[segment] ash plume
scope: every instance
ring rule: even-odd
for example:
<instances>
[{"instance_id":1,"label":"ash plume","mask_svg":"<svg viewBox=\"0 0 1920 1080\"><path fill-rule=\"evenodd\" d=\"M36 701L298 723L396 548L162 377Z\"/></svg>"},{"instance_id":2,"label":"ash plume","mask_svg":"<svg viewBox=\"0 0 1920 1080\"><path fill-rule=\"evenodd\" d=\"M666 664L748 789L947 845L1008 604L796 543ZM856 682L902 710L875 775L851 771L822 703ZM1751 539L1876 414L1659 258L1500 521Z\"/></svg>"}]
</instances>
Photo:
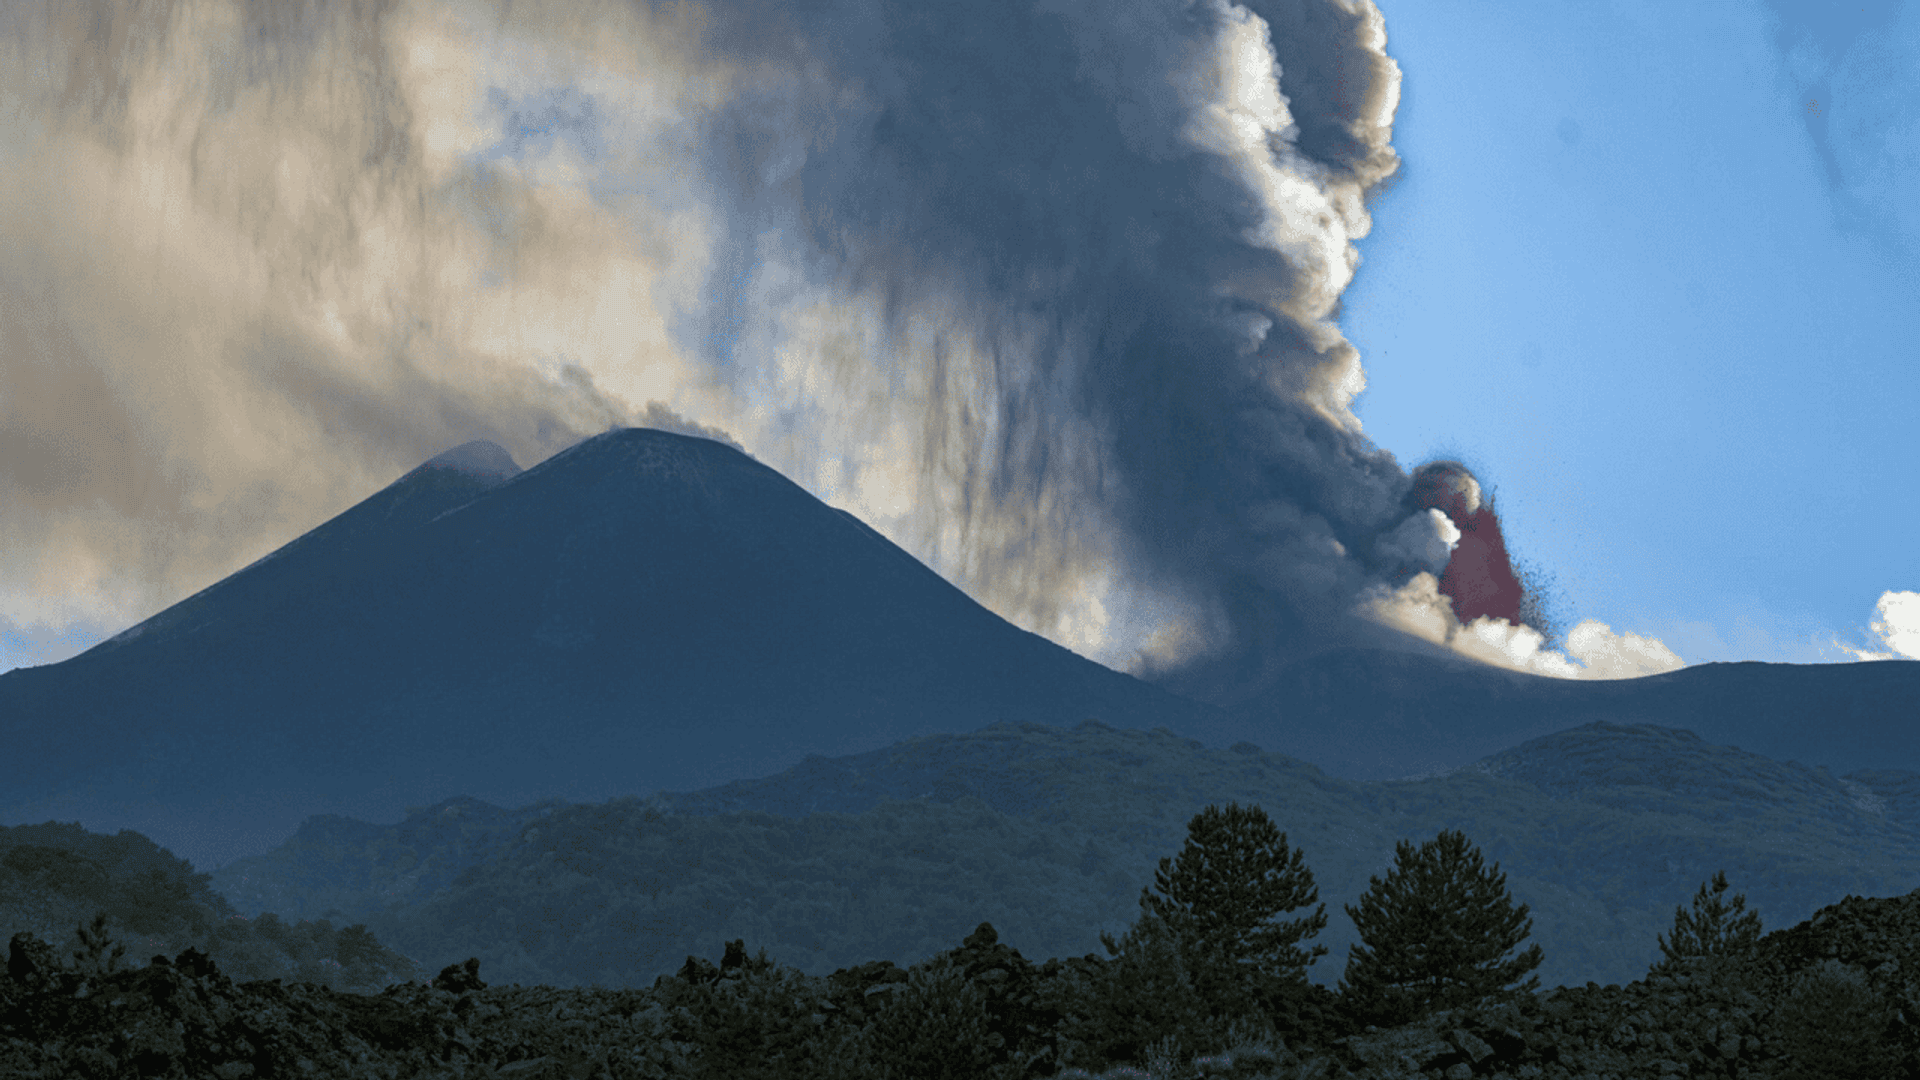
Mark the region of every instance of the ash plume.
<instances>
[{"instance_id":1,"label":"ash plume","mask_svg":"<svg viewBox=\"0 0 1920 1080\"><path fill-rule=\"evenodd\" d=\"M97 0L0 14L0 108L8 112L0 191L0 424L6 619L125 625L244 565L446 447L487 437L529 464L612 425L670 424L735 443L832 504L857 514L1002 616L1106 664L1165 679L1204 670L1231 684L1299 651L1391 629L1453 646L1424 587L1479 530L1413 498L1414 478L1365 436L1351 408L1366 376L1336 321L1371 223L1367 201L1399 168L1389 140L1401 77L1369 0L970 0L269 4L198 0L135 7Z\"/></svg>"}]
</instances>

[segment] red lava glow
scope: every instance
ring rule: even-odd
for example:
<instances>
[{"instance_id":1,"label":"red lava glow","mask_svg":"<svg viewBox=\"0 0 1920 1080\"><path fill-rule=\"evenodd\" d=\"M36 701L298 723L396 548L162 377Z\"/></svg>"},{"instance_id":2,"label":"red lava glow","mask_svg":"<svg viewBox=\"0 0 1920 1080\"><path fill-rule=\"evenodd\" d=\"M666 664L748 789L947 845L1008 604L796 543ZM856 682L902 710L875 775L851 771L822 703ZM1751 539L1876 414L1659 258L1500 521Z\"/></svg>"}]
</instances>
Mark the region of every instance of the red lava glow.
<instances>
[{"instance_id":1,"label":"red lava glow","mask_svg":"<svg viewBox=\"0 0 1920 1080\"><path fill-rule=\"evenodd\" d=\"M1465 467L1455 462L1436 462L1421 467L1414 474L1413 500L1418 509L1440 508L1462 533L1438 586L1448 598L1458 620L1464 624L1482 616L1500 617L1518 626L1525 592L1512 568L1498 518L1481 495L1477 481Z\"/></svg>"}]
</instances>

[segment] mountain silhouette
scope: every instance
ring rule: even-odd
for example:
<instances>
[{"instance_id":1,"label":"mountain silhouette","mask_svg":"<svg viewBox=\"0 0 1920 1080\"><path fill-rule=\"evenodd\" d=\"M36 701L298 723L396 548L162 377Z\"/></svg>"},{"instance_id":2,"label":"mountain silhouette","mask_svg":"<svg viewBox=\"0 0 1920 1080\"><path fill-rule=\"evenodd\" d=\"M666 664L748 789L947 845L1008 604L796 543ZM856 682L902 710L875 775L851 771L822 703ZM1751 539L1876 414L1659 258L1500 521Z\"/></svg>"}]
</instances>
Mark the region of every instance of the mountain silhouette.
<instances>
[{"instance_id":1,"label":"mountain silhouette","mask_svg":"<svg viewBox=\"0 0 1920 1080\"><path fill-rule=\"evenodd\" d=\"M771 469L718 442L649 429L618 429L587 440L522 473L500 447L480 441L449 451L263 559L73 659L0 675L0 821L81 820L91 828L134 828L205 869L277 845L314 813L393 821L412 807L464 795L505 805L696 789L773 774L813 754L857 754L922 734L969 731L1001 721L1073 724L1094 716L1114 726L1211 732L1219 714L1088 660L1000 619L854 517L829 507Z\"/></svg>"},{"instance_id":2,"label":"mountain silhouette","mask_svg":"<svg viewBox=\"0 0 1920 1080\"><path fill-rule=\"evenodd\" d=\"M0 673L0 824L77 820L93 830L135 829L205 870L275 847L316 814L387 823L456 796L507 806L701 790L771 776L808 759L868 753L919 735L968 733L1001 722L1070 727L1090 718L1120 729L1164 728L1219 749L1244 740L1351 780L1382 780L1446 772L1526 741L1592 722L1663 725L1775 759L1831 768L1920 770L1920 662L1820 665L1712 664L1636 680L1570 682L1491 668L1382 631L1381 646L1343 643L1311 656L1257 657L1255 690L1212 699L1193 680L1155 685L1107 669L1000 619L852 515L830 507L742 452L712 440L635 427L593 437L524 472L501 447L481 440L446 452L257 562L67 662Z\"/></svg>"},{"instance_id":3,"label":"mountain silhouette","mask_svg":"<svg viewBox=\"0 0 1920 1080\"><path fill-rule=\"evenodd\" d=\"M1732 746L1782 762L1795 761L1839 775L1873 769L1920 771L1920 662L1906 660L1814 665L1747 662L1702 664L1652 676L1615 680L1571 680L1539 676L1431 654L1379 648L1342 647L1284 664L1257 695L1228 707L1228 730L1245 731L1264 748L1310 761L1330 774L1357 780L1401 779L1443 773L1525 741L1590 723L1651 724L1690 731L1712 744Z\"/></svg>"}]
</instances>

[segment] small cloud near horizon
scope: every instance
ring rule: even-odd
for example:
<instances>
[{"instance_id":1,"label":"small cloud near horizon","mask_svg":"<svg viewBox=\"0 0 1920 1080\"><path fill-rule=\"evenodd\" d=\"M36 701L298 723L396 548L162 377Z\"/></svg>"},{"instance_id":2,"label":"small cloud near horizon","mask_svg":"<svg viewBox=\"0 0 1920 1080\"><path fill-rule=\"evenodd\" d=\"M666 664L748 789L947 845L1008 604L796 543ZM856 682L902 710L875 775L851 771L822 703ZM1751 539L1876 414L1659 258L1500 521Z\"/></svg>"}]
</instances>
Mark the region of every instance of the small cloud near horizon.
<instances>
[{"instance_id":1,"label":"small cloud near horizon","mask_svg":"<svg viewBox=\"0 0 1920 1080\"><path fill-rule=\"evenodd\" d=\"M1920 660L1920 592L1890 590L1882 594L1876 605L1877 616L1870 625L1870 629L1883 646L1883 650L1853 648L1835 640L1834 645L1858 661L1897 660L1901 659Z\"/></svg>"}]
</instances>

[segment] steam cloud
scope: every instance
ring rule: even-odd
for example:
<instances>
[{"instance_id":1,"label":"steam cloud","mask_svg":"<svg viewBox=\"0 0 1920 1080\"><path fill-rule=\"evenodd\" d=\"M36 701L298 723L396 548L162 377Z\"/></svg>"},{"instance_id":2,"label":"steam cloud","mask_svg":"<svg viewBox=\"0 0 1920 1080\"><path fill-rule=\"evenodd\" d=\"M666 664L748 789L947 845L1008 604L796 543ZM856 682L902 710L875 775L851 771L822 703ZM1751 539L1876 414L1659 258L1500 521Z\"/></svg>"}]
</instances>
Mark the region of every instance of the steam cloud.
<instances>
[{"instance_id":1,"label":"steam cloud","mask_svg":"<svg viewBox=\"0 0 1920 1080\"><path fill-rule=\"evenodd\" d=\"M1885 648L1881 649L1858 649L1835 642L1839 647L1861 661L1903 659L1920 660L1920 592L1890 590L1883 593L1876 605L1876 617L1869 627Z\"/></svg>"},{"instance_id":2,"label":"steam cloud","mask_svg":"<svg viewBox=\"0 0 1920 1080\"><path fill-rule=\"evenodd\" d=\"M1568 637L1578 668L1525 625L1497 521L1467 503L1478 482L1457 465L1415 480L1364 435L1351 407L1365 374L1335 321L1371 224L1366 200L1399 166L1389 141L1401 78L1368 0L1035 0L644 3L123 4L103 0L0 11L0 230L1 609L18 622L127 624L234 570L452 444L486 436L529 463L616 423L667 426L729 438L827 500L861 516L1008 619L1110 665L1160 675L1215 661L1235 670L1385 625L1506 665L1573 675L1679 664L1660 644L1585 623Z\"/></svg>"}]
</instances>

